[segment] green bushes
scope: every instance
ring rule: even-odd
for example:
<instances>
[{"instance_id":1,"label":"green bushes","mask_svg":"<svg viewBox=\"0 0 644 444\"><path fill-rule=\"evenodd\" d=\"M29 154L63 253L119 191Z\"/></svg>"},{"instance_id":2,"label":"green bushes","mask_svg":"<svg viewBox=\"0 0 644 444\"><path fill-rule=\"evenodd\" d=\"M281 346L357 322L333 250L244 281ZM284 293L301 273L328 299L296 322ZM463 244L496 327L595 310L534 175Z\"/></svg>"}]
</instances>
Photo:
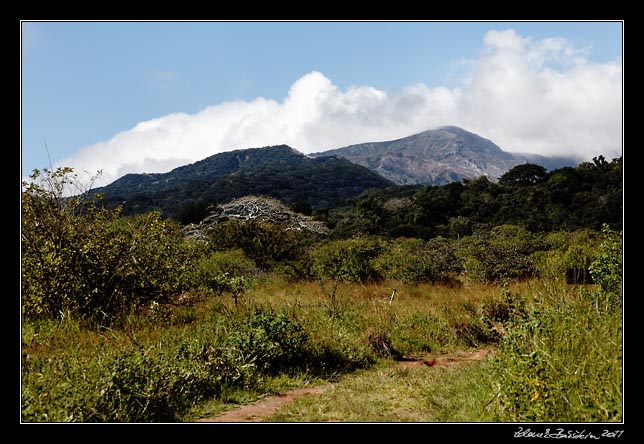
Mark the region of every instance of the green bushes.
<instances>
[{"instance_id":1,"label":"green bushes","mask_svg":"<svg viewBox=\"0 0 644 444\"><path fill-rule=\"evenodd\" d=\"M464 273L470 280L487 283L499 283L504 280L524 279L533 276L535 272L535 262L534 253L544 248L538 236L530 233L522 227L510 225L502 225L494 228L488 232L462 239L460 243L459 256L462 260Z\"/></svg>"},{"instance_id":2,"label":"green bushes","mask_svg":"<svg viewBox=\"0 0 644 444\"><path fill-rule=\"evenodd\" d=\"M22 313L28 317L42 316L54 317L64 313L71 313L93 322L111 324L134 307L140 307L154 300L163 301L186 286L184 278L194 251L193 246L182 239L177 225L155 213L129 218L121 218L118 208L111 210L102 207L99 200L82 194L74 197L65 197L63 184L74 183L75 178L70 169L60 169L54 172L44 171L44 186L34 182L28 185L23 193L22 242ZM32 179L40 179L40 173L36 171Z\"/></svg>"},{"instance_id":3,"label":"green bushes","mask_svg":"<svg viewBox=\"0 0 644 444\"><path fill-rule=\"evenodd\" d=\"M216 224L208 230L207 234L212 250L230 250L241 249L247 257L254 261L259 268L265 271L270 271L275 267L286 262L295 261L303 255L309 240L305 233L295 230L287 229L279 224L271 222L229 220Z\"/></svg>"},{"instance_id":4,"label":"green bushes","mask_svg":"<svg viewBox=\"0 0 644 444\"><path fill-rule=\"evenodd\" d=\"M316 276L346 282L366 282L380 277L372 262L382 251L384 247L383 242L375 238L356 238L352 239L331 241L316 247L312 259L313 263L312 267Z\"/></svg>"},{"instance_id":5,"label":"green bushes","mask_svg":"<svg viewBox=\"0 0 644 444\"><path fill-rule=\"evenodd\" d=\"M446 282L453 275L461 271L460 263L455 254L456 250L450 242L444 239L433 239L429 241L403 238L388 242L375 238L356 238L344 240L333 240L311 251L312 272L319 278L333 279L344 282L359 282L363 283L385 279L396 280L406 283L435 282Z\"/></svg>"},{"instance_id":6,"label":"green bushes","mask_svg":"<svg viewBox=\"0 0 644 444\"><path fill-rule=\"evenodd\" d=\"M621 306L622 288L622 269L623 265L621 232L613 231L605 224L602 230L604 237L599 247L599 252L596 258L589 266L589 270L595 282L599 284L603 293L618 306Z\"/></svg>"},{"instance_id":7,"label":"green bushes","mask_svg":"<svg viewBox=\"0 0 644 444\"><path fill-rule=\"evenodd\" d=\"M589 283L591 278L589 267L596 256L599 244L598 237L600 233L585 229L572 232L557 232L549 233L543 237L547 248L535 255L535 267L540 276L559 282L580 283Z\"/></svg>"},{"instance_id":8,"label":"green bushes","mask_svg":"<svg viewBox=\"0 0 644 444\"><path fill-rule=\"evenodd\" d=\"M538 272L537 252L545 251L547 244L541 237L520 227L507 225L456 239L435 238L428 241L404 238L388 241L375 237L362 237L321 242L310 235L272 222L230 220L215 224L207 232L207 244L186 240L178 224L153 213L132 217L122 217L119 208L106 209L99 200L84 192L71 197L63 197L67 186L80 187L71 169L64 168L54 171L34 172L32 183L23 185L22 274L23 312L28 317L40 316L54 317L70 313L100 324L111 324L130 310L149 305L153 301L164 303L183 291L207 289L216 294L231 293L236 299L248 289L252 278L260 272L273 272L292 279L329 279L346 282L366 282L387 279L408 283L444 282L459 274L475 282L499 282L504 279L524 279ZM587 262L565 259L561 263L587 266ZM583 257L571 246L566 256Z\"/></svg>"},{"instance_id":9,"label":"green bushes","mask_svg":"<svg viewBox=\"0 0 644 444\"><path fill-rule=\"evenodd\" d=\"M79 350L63 356L31 356L27 351L23 356L22 391L22 421L29 422L177 422L192 408L206 400L218 399L225 401L234 391L262 392L267 380L282 375L306 374L310 377L324 377L373 364L374 358L367 346L330 330L319 336L313 336L287 311L252 305L232 311L213 312L210 322L202 322L195 329L179 330L157 339L138 342L135 347L116 348L111 347L81 352L78 346L69 348Z\"/></svg>"},{"instance_id":10,"label":"green bushes","mask_svg":"<svg viewBox=\"0 0 644 444\"><path fill-rule=\"evenodd\" d=\"M112 360L105 368L98 396L86 414L88 421L113 421L142 422L177 421L190 408L207 399L225 396L236 389L254 390L260 388L265 378L306 368L308 361L316 361L317 357L309 353L309 339L302 327L285 312L278 313L272 310L255 306L246 312L241 311L229 317L218 316L216 323L221 329L204 328L197 333L196 338L182 338L178 343L162 349L147 348L123 353Z\"/></svg>"},{"instance_id":11,"label":"green bushes","mask_svg":"<svg viewBox=\"0 0 644 444\"><path fill-rule=\"evenodd\" d=\"M199 285L204 280L227 273L233 276L246 276L250 277L258 275L259 271L253 260L247 257L241 249L217 251L204 254L196 261L194 278Z\"/></svg>"},{"instance_id":12,"label":"green bushes","mask_svg":"<svg viewBox=\"0 0 644 444\"><path fill-rule=\"evenodd\" d=\"M243 296L252 285L254 280L258 275L259 271L252 260L246 257L242 250L215 251L204 255L196 261L195 267L190 274L191 285L199 291L203 293L209 293L217 295L221 295L227 293L231 294L237 303L239 297Z\"/></svg>"},{"instance_id":13,"label":"green bushes","mask_svg":"<svg viewBox=\"0 0 644 444\"><path fill-rule=\"evenodd\" d=\"M452 242L445 239L433 239L426 241L415 239L399 239L388 244L387 248L375 261L375 267L383 277L387 279L398 280L404 283L437 282L447 282L452 275L458 274L461 270L461 265L456 255L456 250Z\"/></svg>"}]
</instances>

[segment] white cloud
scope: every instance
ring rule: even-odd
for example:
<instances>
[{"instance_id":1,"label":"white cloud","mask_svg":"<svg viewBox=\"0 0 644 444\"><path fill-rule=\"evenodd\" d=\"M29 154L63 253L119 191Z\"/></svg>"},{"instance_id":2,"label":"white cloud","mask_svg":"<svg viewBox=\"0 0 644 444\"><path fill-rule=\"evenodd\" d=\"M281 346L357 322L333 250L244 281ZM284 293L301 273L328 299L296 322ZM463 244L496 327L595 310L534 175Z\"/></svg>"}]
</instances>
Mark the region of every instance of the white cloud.
<instances>
[{"instance_id":1,"label":"white cloud","mask_svg":"<svg viewBox=\"0 0 644 444\"><path fill-rule=\"evenodd\" d=\"M527 152L548 155L574 155L586 161L601 153L609 159L621 155L622 107L622 69L620 60L600 64L587 62L588 48L575 48L562 38L549 38L536 41L507 30L486 32L480 58L470 63L472 67L459 88L432 87L422 84L412 85L391 96L371 86L354 86L342 91L320 72L311 72L296 80L281 102L259 98L249 101L232 101L210 106L195 114L172 114L140 123L108 140L87 147L58 163L78 170L103 171L99 184L106 184L129 172L163 172L222 151L280 144L287 144L305 153L316 152L362 142L391 140L443 125L457 125L491 139L506 151Z\"/></svg>"},{"instance_id":2,"label":"white cloud","mask_svg":"<svg viewBox=\"0 0 644 444\"><path fill-rule=\"evenodd\" d=\"M573 155L585 160L601 154L611 158L621 155L622 119L622 74L621 61L594 64L586 61L587 48L574 48L561 38L546 39L534 42L509 30L501 33L492 30L486 34L484 55L478 60L472 81L464 92L459 107L460 121L465 128L482 133L508 151L531 152L547 155Z\"/></svg>"}]
</instances>

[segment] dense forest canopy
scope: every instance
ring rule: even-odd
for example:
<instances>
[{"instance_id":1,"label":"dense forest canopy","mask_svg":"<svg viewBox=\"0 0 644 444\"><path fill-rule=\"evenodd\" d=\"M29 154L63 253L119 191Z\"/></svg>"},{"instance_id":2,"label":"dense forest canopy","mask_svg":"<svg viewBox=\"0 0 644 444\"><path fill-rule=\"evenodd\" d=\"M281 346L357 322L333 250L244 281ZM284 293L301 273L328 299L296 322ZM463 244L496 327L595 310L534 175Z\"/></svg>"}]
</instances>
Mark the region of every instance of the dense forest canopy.
<instances>
[{"instance_id":1,"label":"dense forest canopy","mask_svg":"<svg viewBox=\"0 0 644 444\"><path fill-rule=\"evenodd\" d=\"M600 229L604 223L615 229L621 229L623 206L623 178L621 157L608 162L602 155L573 168L565 167L547 172L543 167L533 164L518 165L507 172L495 183L485 177L437 186L399 186L382 189L371 189L327 211L318 211L316 215L326 220L339 236L344 236L359 233L393 237L402 236L428 239L436 236L455 237L471 234L473 229L507 224L520 225L533 232L544 232L585 228Z\"/></svg>"}]
</instances>

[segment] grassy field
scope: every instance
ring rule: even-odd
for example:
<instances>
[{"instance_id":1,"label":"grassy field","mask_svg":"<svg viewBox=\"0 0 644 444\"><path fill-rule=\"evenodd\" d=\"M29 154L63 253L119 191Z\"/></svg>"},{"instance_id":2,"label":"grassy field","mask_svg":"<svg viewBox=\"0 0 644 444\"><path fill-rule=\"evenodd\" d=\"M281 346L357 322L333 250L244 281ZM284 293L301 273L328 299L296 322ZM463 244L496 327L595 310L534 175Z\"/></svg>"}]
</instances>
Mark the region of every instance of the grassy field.
<instances>
[{"instance_id":1,"label":"grassy field","mask_svg":"<svg viewBox=\"0 0 644 444\"><path fill-rule=\"evenodd\" d=\"M488 376L492 359L491 355L483 361L464 361L429 367L419 361L406 365L384 362L371 369L359 371L342 379L319 394L297 398L261 421L276 422L424 422L493 422L495 418L490 406L495 397L495 387ZM438 359L452 360L449 354L440 355Z\"/></svg>"},{"instance_id":2,"label":"grassy field","mask_svg":"<svg viewBox=\"0 0 644 444\"><path fill-rule=\"evenodd\" d=\"M424 284L408 285L392 281L364 285L331 282L291 282L270 275L260 279L236 302L231 296L188 295L182 305L152 306L147 312L129 315L119 327L89 330L67 316L57 320L22 323L22 421L27 422L190 422L292 388L334 382L333 389L315 396L298 399L268 419L281 422L355 421L415 422L490 421L621 421L622 414L621 307L600 298L596 286L584 288L531 280L505 286L470 283L449 286ZM473 364L445 367L400 367L401 357L483 349L495 349L495 356Z\"/></svg>"}]
</instances>

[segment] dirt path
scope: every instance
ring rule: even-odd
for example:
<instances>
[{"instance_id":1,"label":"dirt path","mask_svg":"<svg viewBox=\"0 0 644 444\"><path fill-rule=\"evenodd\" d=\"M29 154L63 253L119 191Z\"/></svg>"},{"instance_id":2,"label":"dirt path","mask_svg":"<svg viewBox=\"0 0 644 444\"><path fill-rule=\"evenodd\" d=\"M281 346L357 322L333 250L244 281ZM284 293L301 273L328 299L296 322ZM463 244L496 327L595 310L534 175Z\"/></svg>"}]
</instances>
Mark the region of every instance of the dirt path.
<instances>
[{"instance_id":1,"label":"dirt path","mask_svg":"<svg viewBox=\"0 0 644 444\"><path fill-rule=\"evenodd\" d=\"M299 388L290 390L284 393L266 398L252 404L246 405L234 410L227 411L217 416L198 420L198 422L261 422L266 418L275 413L279 408L295 399L295 398L308 395L321 393L333 384L326 384L324 385L307 388Z\"/></svg>"},{"instance_id":2,"label":"dirt path","mask_svg":"<svg viewBox=\"0 0 644 444\"><path fill-rule=\"evenodd\" d=\"M272 415L280 408L294 399L303 396L313 395L321 393L334 385L330 383L324 385L306 388L293 389L281 394L263 399L252 404L246 405L234 410L227 411L217 416L201 419L197 421L210 423L223 422L261 422ZM436 367L449 367L466 362L478 362L493 354L494 350L490 348L486 348L469 351L463 351L441 354L437 356L431 355L411 357L406 358L398 363L401 367L417 367L421 366Z\"/></svg>"}]
</instances>

